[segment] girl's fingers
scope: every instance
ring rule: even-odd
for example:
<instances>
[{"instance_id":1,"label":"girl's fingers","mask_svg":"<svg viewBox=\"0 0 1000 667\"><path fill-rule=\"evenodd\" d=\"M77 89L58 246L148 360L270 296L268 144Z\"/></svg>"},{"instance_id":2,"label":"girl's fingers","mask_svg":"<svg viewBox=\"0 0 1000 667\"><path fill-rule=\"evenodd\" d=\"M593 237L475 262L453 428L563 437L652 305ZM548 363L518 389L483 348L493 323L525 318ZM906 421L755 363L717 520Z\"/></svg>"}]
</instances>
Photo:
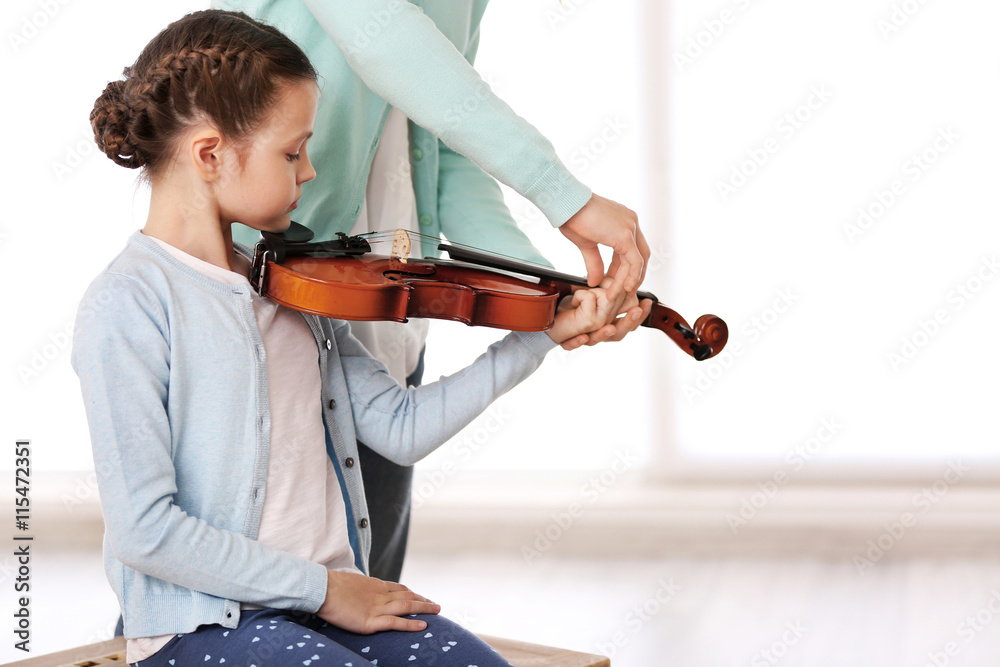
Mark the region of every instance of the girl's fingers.
<instances>
[{"instance_id":1,"label":"girl's fingers","mask_svg":"<svg viewBox=\"0 0 1000 667\"><path fill-rule=\"evenodd\" d=\"M584 308L593 308L596 301L594 293L588 290L577 290L572 293L572 306L579 309Z\"/></svg>"},{"instance_id":2,"label":"girl's fingers","mask_svg":"<svg viewBox=\"0 0 1000 667\"><path fill-rule=\"evenodd\" d=\"M408 587L397 582L385 581L386 586L388 591L392 592L399 591L409 591Z\"/></svg>"},{"instance_id":3,"label":"girl's fingers","mask_svg":"<svg viewBox=\"0 0 1000 667\"><path fill-rule=\"evenodd\" d=\"M582 334L565 341L561 344L562 348L568 351L574 350L588 343L590 337L586 334Z\"/></svg>"},{"instance_id":4,"label":"girl's fingers","mask_svg":"<svg viewBox=\"0 0 1000 667\"><path fill-rule=\"evenodd\" d=\"M648 316L652 306L652 301L647 299L642 301L641 305L633 307L623 316L614 321L614 323L602 330L604 337L594 341L591 345L597 342L616 342L621 340L629 333L637 329Z\"/></svg>"},{"instance_id":5,"label":"girl's fingers","mask_svg":"<svg viewBox=\"0 0 1000 667\"><path fill-rule=\"evenodd\" d=\"M400 617L415 614L438 614L440 611L440 605L433 603L414 600L393 600L383 605L379 610L380 614L395 616Z\"/></svg>"},{"instance_id":6,"label":"girl's fingers","mask_svg":"<svg viewBox=\"0 0 1000 667\"><path fill-rule=\"evenodd\" d=\"M431 602L430 600L407 589L405 590L398 590L387 593L385 597L388 601L405 600L410 600L427 602Z\"/></svg>"},{"instance_id":7,"label":"girl's fingers","mask_svg":"<svg viewBox=\"0 0 1000 667\"><path fill-rule=\"evenodd\" d=\"M426 628L426 622L418 619L404 618L398 616L386 615L373 619L372 626L372 631L377 632L391 630L410 632L420 631Z\"/></svg>"}]
</instances>

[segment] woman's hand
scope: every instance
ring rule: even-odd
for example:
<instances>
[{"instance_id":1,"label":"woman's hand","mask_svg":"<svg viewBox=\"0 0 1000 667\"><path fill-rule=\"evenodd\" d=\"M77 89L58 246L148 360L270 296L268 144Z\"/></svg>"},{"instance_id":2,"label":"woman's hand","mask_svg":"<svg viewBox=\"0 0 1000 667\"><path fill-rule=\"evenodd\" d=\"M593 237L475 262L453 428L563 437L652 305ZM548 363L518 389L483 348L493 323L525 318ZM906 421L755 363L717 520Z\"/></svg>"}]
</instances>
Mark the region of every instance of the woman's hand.
<instances>
[{"instance_id":1,"label":"woman's hand","mask_svg":"<svg viewBox=\"0 0 1000 667\"><path fill-rule=\"evenodd\" d=\"M636 213L616 202L594 194L586 205L558 228L572 242L578 246L584 258L589 284L596 286L605 275L603 261L597 246L602 245L611 247L614 253L607 275L612 277L613 281L609 288L610 298L617 299L620 289L634 296L642 282L650 252L639 225Z\"/></svg>"},{"instance_id":2,"label":"woman's hand","mask_svg":"<svg viewBox=\"0 0 1000 667\"><path fill-rule=\"evenodd\" d=\"M427 627L424 621L401 617L413 614L436 614L440 612L440 606L421 596L414 593L399 583L384 581L357 573L328 570L327 597L316 615L336 627L360 634L368 634L385 630L418 631Z\"/></svg>"}]
</instances>

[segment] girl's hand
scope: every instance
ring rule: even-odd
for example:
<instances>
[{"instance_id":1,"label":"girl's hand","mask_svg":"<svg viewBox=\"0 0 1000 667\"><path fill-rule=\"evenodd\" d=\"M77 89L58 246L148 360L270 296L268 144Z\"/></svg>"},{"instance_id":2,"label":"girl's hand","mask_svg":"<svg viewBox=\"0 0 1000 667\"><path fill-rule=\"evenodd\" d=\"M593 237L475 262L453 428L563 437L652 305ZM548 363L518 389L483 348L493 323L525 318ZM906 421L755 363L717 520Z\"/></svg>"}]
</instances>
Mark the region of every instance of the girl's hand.
<instances>
[{"instance_id":1,"label":"girl's hand","mask_svg":"<svg viewBox=\"0 0 1000 667\"><path fill-rule=\"evenodd\" d=\"M628 309L624 317L616 319L626 295L620 291L618 299L612 300L608 299L609 289L599 288L578 289L560 302L552 328L546 331L550 338L567 349L574 349L585 344L593 344L609 340L620 340L624 335L638 327L648 313L652 303L647 300Z\"/></svg>"},{"instance_id":2,"label":"girl's hand","mask_svg":"<svg viewBox=\"0 0 1000 667\"><path fill-rule=\"evenodd\" d=\"M647 299L640 301L634 294L619 293L619 297L615 302L618 306L616 310L617 318L601 326L599 330L589 332L574 337L562 343L562 347L567 350L572 350L583 345L591 346L601 342L614 342L622 340L626 335L640 326L648 317L654 301ZM600 287L607 289L609 294L612 281L610 275L601 280ZM613 325L613 329L606 325Z\"/></svg>"},{"instance_id":3,"label":"girl's hand","mask_svg":"<svg viewBox=\"0 0 1000 667\"><path fill-rule=\"evenodd\" d=\"M327 597L316 615L332 625L359 634L369 634L385 630L418 631L427 627L424 621L401 617L413 614L436 614L440 612L440 606L421 596L414 593L399 583L384 581L357 573L328 570Z\"/></svg>"}]
</instances>

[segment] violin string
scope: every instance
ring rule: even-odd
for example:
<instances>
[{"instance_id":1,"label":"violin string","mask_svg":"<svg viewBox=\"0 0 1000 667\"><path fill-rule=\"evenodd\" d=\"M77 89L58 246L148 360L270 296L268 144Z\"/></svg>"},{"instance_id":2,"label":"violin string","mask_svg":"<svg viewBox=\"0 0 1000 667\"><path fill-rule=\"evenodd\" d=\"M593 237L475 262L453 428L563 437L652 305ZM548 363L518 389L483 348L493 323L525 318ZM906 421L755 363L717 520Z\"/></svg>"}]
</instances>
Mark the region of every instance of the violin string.
<instances>
[{"instance_id":1,"label":"violin string","mask_svg":"<svg viewBox=\"0 0 1000 667\"><path fill-rule=\"evenodd\" d=\"M546 265L521 258L516 256L483 249L472 245L449 241L446 242L450 245L478 252L487 252L497 257L505 258L515 262L544 269L551 268ZM391 231L371 232L356 235L370 242L383 243L392 241L395 237L395 230ZM416 237L423 242L424 240L429 244L439 244L444 242L441 238L418 232L407 231L407 234L412 237Z\"/></svg>"}]
</instances>

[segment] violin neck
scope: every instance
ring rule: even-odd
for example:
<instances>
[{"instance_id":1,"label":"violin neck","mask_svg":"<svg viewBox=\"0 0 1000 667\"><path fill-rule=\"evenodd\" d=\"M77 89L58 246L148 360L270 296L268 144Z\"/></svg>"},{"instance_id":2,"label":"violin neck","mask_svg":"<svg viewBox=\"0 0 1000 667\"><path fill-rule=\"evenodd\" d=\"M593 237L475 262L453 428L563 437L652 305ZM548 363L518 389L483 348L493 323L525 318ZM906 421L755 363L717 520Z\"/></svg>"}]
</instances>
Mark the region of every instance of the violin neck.
<instances>
[{"instance_id":1,"label":"violin neck","mask_svg":"<svg viewBox=\"0 0 1000 667\"><path fill-rule=\"evenodd\" d=\"M585 278L563 273L541 266L518 261L510 258L472 249L465 247L460 247L442 243L438 245L439 250L447 252L452 260L467 262L500 270L509 271L543 280L548 280L557 283L565 283L569 286L589 287ZM651 293L641 291L636 294L639 299L650 299L657 303L657 297ZM571 290L567 289L566 294Z\"/></svg>"}]
</instances>

